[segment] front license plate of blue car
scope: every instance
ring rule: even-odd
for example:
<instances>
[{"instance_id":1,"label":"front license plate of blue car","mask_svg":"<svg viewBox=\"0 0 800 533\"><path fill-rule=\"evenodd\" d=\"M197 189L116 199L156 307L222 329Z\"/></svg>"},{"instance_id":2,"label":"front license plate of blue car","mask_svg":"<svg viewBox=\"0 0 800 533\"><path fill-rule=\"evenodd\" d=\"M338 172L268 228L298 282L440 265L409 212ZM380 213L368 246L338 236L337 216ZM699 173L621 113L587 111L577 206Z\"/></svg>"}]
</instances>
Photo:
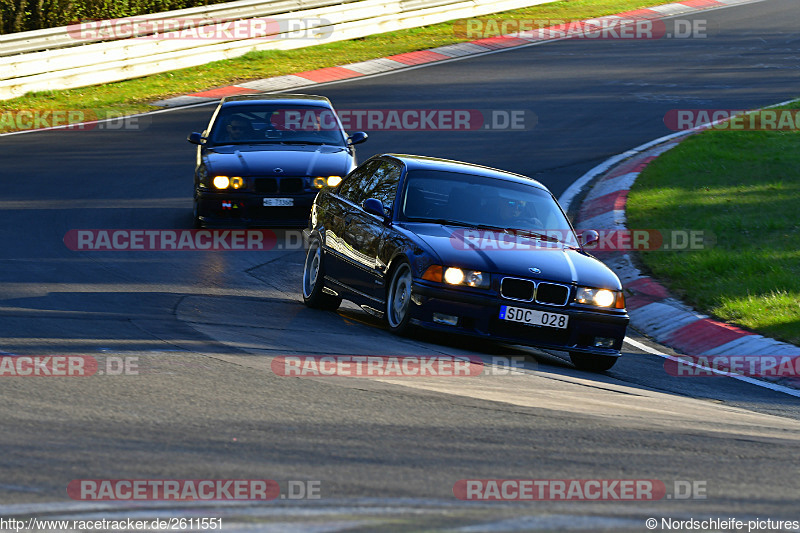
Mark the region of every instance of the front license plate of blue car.
<instances>
[{"instance_id":1,"label":"front license plate of blue car","mask_svg":"<svg viewBox=\"0 0 800 533\"><path fill-rule=\"evenodd\" d=\"M263 198L263 206L268 207L289 207L294 205L293 198Z\"/></svg>"},{"instance_id":2,"label":"front license plate of blue car","mask_svg":"<svg viewBox=\"0 0 800 533\"><path fill-rule=\"evenodd\" d=\"M530 309L507 306L501 306L499 318L505 320L521 323L534 326L543 326L563 329L567 327L569 315L546 312Z\"/></svg>"}]
</instances>

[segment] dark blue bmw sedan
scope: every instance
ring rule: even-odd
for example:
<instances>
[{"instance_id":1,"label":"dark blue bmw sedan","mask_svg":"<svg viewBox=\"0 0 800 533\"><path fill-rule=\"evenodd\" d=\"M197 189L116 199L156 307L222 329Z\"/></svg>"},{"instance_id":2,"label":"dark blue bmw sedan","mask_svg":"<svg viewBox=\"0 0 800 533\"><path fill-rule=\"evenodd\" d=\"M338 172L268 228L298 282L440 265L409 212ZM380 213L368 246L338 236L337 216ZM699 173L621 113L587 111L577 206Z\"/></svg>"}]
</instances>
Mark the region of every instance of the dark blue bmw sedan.
<instances>
[{"instance_id":1,"label":"dark blue bmw sedan","mask_svg":"<svg viewBox=\"0 0 800 533\"><path fill-rule=\"evenodd\" d=\"M305 226L313 199L321 188L337 185L342 178L355 167L355 145L366 140L367 136L363 131L347 136L329 100L323 96L279 94L275 95L243 95L224 98L214 112L206 131L189 134L188 142L198 145L194 181L194 205L193 216L195 228L209 225L244 226Z\"/></svg>"},{"instance_id":2,"label":"dark blue bmw sedan","mask_svg":"<svg viewBox=\"0 0 800 533\"><path fill-rule=\"evenodd\" d=\"M391 331L402 335L412 324L435 330L479 336L503 342L566 351L577 368L601 372L612 367L619 356L629 319L620 281L610 269L583 250L598 235L588 230L580 239L549 189L531 178L478 165L421 156L386 154L370 158L346 177L337 187L320 190L311 209L302 284L303 300L310 307L334 309L346 298L373 315L384 317Z\"/></svg>"}]
</instances>

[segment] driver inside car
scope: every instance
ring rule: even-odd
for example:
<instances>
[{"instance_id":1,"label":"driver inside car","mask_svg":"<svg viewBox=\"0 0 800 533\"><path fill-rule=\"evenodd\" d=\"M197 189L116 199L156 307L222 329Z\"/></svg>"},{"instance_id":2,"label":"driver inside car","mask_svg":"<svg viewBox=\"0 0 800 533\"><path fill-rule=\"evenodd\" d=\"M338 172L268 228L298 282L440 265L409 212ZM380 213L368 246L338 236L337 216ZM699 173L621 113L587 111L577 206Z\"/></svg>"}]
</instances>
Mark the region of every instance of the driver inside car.
<instances>
[{"instance_id":1,"label":"driver inside car","mask_svg":"<svg viewBox=\"0 0 800 533\"><path fill-rule=\"evenodd\" d=\"M498 215L503 225L510 228L527 230L532 229L543 229L541 221L536 217L532 205L523 201L503 198L499 198L499 204Z\"/></svg>"},{"instance_id":2,"label":"driver inside car","mask_svg":"<svg viewBox=\"0 0 800 533\"><path fill-rule=\"evenodd\" d=\"M227 140L232 141L239 141L253 138L254 132L249 122L244 118L240 116L233 116L226 126L226 132Z\"/></svg>"}]
</instances>

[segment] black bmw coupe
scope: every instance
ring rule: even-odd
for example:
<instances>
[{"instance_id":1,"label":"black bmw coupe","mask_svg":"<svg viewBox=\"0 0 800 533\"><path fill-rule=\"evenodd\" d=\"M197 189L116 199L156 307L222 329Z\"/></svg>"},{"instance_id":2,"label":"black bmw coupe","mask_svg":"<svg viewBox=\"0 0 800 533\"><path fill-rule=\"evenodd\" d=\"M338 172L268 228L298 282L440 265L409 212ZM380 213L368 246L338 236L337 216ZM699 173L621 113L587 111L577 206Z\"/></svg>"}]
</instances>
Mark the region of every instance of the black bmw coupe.
<instances>
[{"instance_id":1,"label":"black bmw coupe","mask_svg":"<svg viewBox=\"0 0 800 533\"><path fill-rule=\"evenodd\" d=\"M198 145L194 179L194 226L220 225L231 226L302 226L306 223L312 201L320 189L337 185L342 178L355 167L355 145L368 139L365 132L357 132L348 137L328 98L320 96L279 94L275 95L245 95L224 98L217 107L205 132L192 132L187 139L190 143Z\"/></svg>"},{"instance_id":2,"label":"black bmw coupe","mask_svg":"<svg viewBox=\"0 0 800 533\"><path fill-rule=\"evenodd\" d=\"M337 187L320 190L311 208L309 226L304 232L309 244L301 283L304 302L310 307L336 309L345 298L359 305L367 312L385 318L390 330L401 335L413 324L430 329L485 337L501 342L567 351L573 363L582 370L603 371L611 368L619 356L629 319L620 281L610 269L589 254L552 194L540 183L528 177L478 165L421 156L386 154L370 158L347 176ZM598 234L586 231L582 239L591 241Z\"/></svg>"}]
</instances>

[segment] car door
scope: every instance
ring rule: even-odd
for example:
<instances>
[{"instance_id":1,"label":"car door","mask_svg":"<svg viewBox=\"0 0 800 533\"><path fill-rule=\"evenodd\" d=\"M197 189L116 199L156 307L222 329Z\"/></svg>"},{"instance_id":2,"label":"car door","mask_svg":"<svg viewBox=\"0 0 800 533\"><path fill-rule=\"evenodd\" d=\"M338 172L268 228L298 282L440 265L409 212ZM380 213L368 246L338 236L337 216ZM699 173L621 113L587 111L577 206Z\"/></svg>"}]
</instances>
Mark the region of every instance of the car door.
<instances>
[{"instance_id":1,"label":"car door","mask_svg":"<svg viewBox=\"0 0 800 533\"><path fill-rule=\"evenodd\" d=\"M347 270L344 278L351 287L364 295L382 302L385 294L383 281L386 265L379 259L381 243L388 229L383 218L363 210L363 201L372 198L381 200L388 216L393 209L402 170L400 165L391 161L381 160L379 165L374 170L365 184L359 207L345 218L342 234L342 238L349 252L347 256Z\"/></svg>"},{"instance_id":2,"label":"car door","mask_svg":"<svg viewBox=\"0 0 800 533\"><path fill-rule=\"evenodd\" d=\"M328 257L326 264L326 271L328 276L341 283L346 283L352 276L350 265L352 253L344 239L345 220L351 220L351 215L358 207L362 200L367 182L380 164L380 160L372 160L364 163L348 175L339 186L335 194L331 195L331 201L326 205L324 244Z\"/></svg>"}]
</instances>

